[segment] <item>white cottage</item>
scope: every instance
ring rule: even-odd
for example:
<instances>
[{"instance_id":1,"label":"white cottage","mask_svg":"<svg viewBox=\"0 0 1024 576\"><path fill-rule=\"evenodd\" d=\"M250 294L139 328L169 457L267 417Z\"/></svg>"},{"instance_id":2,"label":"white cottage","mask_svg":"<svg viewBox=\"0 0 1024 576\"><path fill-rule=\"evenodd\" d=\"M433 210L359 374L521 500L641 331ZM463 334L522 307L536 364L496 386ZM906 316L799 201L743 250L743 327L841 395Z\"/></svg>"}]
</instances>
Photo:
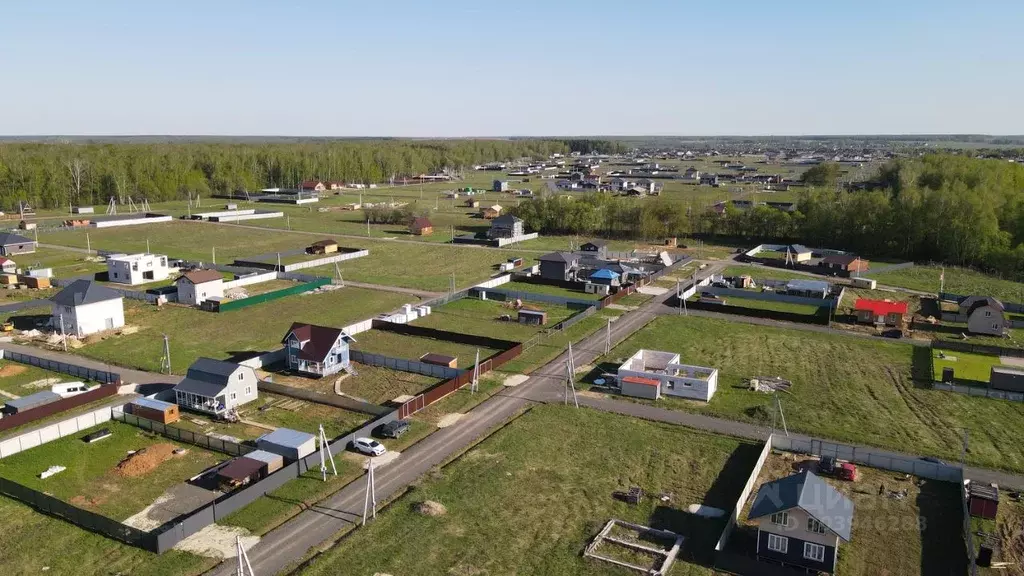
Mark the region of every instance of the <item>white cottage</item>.
<instances>
[{"instance_id":1,"label":"white cottage","mask_svg":"<svg viewBox=\"0 0 1024 576\"><path fill-rule=\"evenodd\" d=\"M185 378L174 387L176 403L183 408L207 413L218 416L222 416L242 405L258 398L258 379L253 368L229 362L200 357L189 368Z\"/></svg>"},{"instance_id":2,"label":"white cottage","mask_svg":"<svg viewBox=\"0 0 1024 576\"><path fill-rule=\"evenodd\" d=\"M87 335L124 326L123 297L119 292L90 280L79 279L74 281L51 298L52 308L52 325L56 331L81 337Z\"/></svg>"},{"instance_id":3,"label":"white cottage","mask_svg":"<svg viewBox=\"0 0 1024 576\"><path fill-rule=\"evenodd\" d=\"M133 285L159 281L167 279L169 275L168 256L145 253L138 254L116 254L107 257L108 280L124 284Z\"/></svg>"},{"instance_id":4,"label":"white cottage","mask_svg":"<svg viewBox=\"0 0 1024 576\"><path fill-rule=\"evenodd\" d=\"M219 271L207 269L188 271L174 281L177 285L178 301L182 303L197 306L206 300L214 297L219 298L223 297L224 292L223 283L223 277Z\"/></svg>"}]
</instances>

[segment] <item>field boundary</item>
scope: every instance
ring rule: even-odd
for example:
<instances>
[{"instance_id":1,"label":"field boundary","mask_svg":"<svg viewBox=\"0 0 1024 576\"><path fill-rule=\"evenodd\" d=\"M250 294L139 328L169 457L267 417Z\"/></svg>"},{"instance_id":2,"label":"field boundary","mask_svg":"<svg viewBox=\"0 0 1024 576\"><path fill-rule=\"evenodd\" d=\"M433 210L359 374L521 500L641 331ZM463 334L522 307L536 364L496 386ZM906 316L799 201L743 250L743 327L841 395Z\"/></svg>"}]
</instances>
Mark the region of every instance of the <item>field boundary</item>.
<instances>
[{"instance_id":1,"label":"field boundary","mask_svg":"<svg viewBox=\"0 0 1024 576\"><path fill-rule=\"evenodd\" d=\"M153 432L170 439L233 456L241 456L254 450L253 448L229 441L154 421L131 414L114 407L111 411L111 419L120 422Z\"/></svg>"},{"instance_id":2,"label":"field boundary","mask_svg":"<svg viewBox=\"0 0 1024 576\"><path fill-rule=\"evenodd\" d=\"M787 312L744 307L725 304L713 304L701 302L686 302L686 307L691 309L726 314L746 316L791 322L821 325L828 325L828 316L820 314L801 314L793 312Z\"/></svg>"},{"instance_id":3,"label":"field boundary","mask_svg":"<svg viewBox=\"0 0 1024 576\"><path fill-rule=\"evenodd\" d=\"M350 360L371 366L382 367L405 372L409 372L444 379L454 378L466 370L452 368L411 360L392 357L380 354L366 352L350 349Z\"/></svg>"},{"instance_id":4,"label":"field boundary","mask_svg":"<svg viewBox=\"0 0 1024 576\"><path fill-rule=\"evenodd\" d=\"M932 387L936 390L951 392L973 397L986 397L992 399L1003 400L1017 402L1024 402L1024 393L1020 393L977 387L952 384L941 382L933 382Z\"/></svg>"},{"instance_id":5,"label":"field boundary","mask_svg":"<svg viewBox=\"0 0 1024 576\"><path fill-rule=\"evenodd\" d=\"M219 312L225 312L239 309L271 301L289 296L308 292L332 283L332 279L328 278L319 278L318 280L270 292L236 300L231 300L221 303L215 307L214 311Z\"/></svg>"},{"instance_id":6,"label":"field boundary","mask_svg":"<svg viewBox=\"0 0 1024 576\"><path fill-rule=\"evenodd\" d=\"M12 437L0 440L0 459L13 455L18 453L64 437L69 436L111 420L112 406L106 406L96 410L68 418L64 420Z\"/></svg>"},{"instance_id":7,"label":"field boundary","mask_svg":"<svg viewBox=\"0 0 1024 576\"><path fill-rule=\"evenodd\" d=\"M768 456L771 452L773 443L772 436L774 435L769 435L754 466L752 471L748 478L733 510L721 535L716 544L715 549L716 553L720 553L724 550L729 538L734 530L748 498L753 489L762 468Z\"/></svg>"},{"instance_id":8,"label":"field boundary","mask_svg":"<svg viewBox=\"0 0 1024 576\"><path fill-rule=\"evenodd\" d=\"M323 394L303 389L271 382L260 380L257 388L267 392L280 395L366 414L377 416L391 412L393 409L348 397L343 396Z\"/></svg>"},{"instance_id":9,"label":"field boundary","mask_svg":"<svg viewBox=\"0 0 1024 576\"><path fill-rule=\"evenodd\" d=\"M949 350L961 352L992 356L1001 356L1024 357L1024 349L1010 348L992 345L976 344L954 341L932 340L931 348L937 350Z\"/></svg>"}]
</instances>

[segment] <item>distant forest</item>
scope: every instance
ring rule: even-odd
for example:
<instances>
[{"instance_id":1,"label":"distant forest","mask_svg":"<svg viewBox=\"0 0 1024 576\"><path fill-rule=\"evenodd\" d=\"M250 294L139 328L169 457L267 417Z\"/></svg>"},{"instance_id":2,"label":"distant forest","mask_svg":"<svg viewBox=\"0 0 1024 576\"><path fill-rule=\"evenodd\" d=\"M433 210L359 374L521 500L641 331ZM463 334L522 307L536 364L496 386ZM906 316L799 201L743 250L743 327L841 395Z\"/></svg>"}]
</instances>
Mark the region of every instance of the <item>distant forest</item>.
<instances>
[{"instance_id":1,"label":"distant forest","mask_svg":"<svg viewBox=\"0 0 1024 576\"><path fill-rule=\"evenodd\" d=\"M609 141L516 139L512 140L452 140L448 141L378 140L322 141L295 143L95 143L30 143L12 142L0 144L0 209L12 210L22 199L37 207L104 204L113 196L120 201L146 199L153 202L188 198L189 193L209 194L243 190L257 190L268 186L295 187L310 178L366 183L379 183L398 178L443 170L468 170L475 164L526 157L546 158L553 153L567 153L572 150L615 150L618 145Z\"/></svg>"},{"instance_id":2,"label":"distant forest","mask_svg":"<svg viewBox=\"0 0 1024 576\"><path fill-rule=\"evenodd\" d=\"M875 178L877 185L872 191L837 191L835 186L812 187L800 193L796 212L788 213L761 205L745 212L729 206L723 217L683 198L657 197L642 200L598 194L575 200L551 196L523 203L512 209L530 229L551 234L601 235L613 238L656 240L668 236L706 235L758 241L800 242L810 246L845 249L876 257L889 256L908 260L941 262L978 268L1012 279L1024 280L1024 166L1004 161L936 154L912 159L895 160L882 166Z\"/></svg>"}]
</instances>

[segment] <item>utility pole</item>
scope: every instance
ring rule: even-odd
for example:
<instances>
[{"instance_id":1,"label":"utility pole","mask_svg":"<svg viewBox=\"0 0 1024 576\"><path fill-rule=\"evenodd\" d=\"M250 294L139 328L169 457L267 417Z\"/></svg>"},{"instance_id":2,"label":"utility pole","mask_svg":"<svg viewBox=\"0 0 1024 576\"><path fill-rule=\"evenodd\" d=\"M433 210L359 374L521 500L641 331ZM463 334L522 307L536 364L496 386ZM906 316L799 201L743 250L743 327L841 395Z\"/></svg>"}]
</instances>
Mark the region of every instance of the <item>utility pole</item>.
<instances>
[{"instance_id":1,"label":"utility pole","mask_svg":"<svg viewBox=\"0 0 1024 576\"><path fill-rule=\"evenodd\" d=\"M785 434L789 437L788 428L785 419L784 413L782 407L781 400L776 392L773 396L774 396L776 406L776 410L781 420L782 426ZM774 416L773 418L773 433L774 431Z\"/></svg>"},{"instance_id":2,"label":"utility pole","mask_svg":"<svg viewBox=\"0 0 1024 576\"><path fill-rule=\"evenodd\" d=\"M62 312L59 317L61 332L63 346L63 350L67 353L67 344L65 328L63 316Z\"/></svg>"},{"instance_id":3,"label":"utility pole","mask_svg":"<svg viewBox=\"0 0 1024 576\"><path fill-rule=\"evenodd\" d=\"M91 243L90 238L88 232L84 235L86 236L87 244L87 254L91 254Z\"/></svg>"},{"instance_id":4,"label":"utility pole","mask_svg":"<svg viewBox=\"0 0 1024 576\"><path fill-rule=\"evenodd\" d=\"M367 225L366 231L367 237L370 237L371 234L370 223L369 217L366 222L366 227Z\"/></svg>"},{"instance_id":5,"label":"utility pole","mask_svg":"<svg viewBox=\"0 0 1024 576\"><path fill-rule=\"evenodd\" d=\"M161 360L161 369L162 373L165 369L167 374L171 374L171 359L169 345L169 338L167 334L163 335L164 352L163 357Z\"/></svg>"},{"instance_id":6,"label":"utility pole","mask_svg":"<svg viewBox=\"0 0 1024 576\"><path fill-rule=\"evenodd\" d=\"M677 279L677 285L676 289L677 293L677 314L682 314L682 308L683 296L681 288L681 282Z\"/></svg>"},{"instance_id":7,"label":"utility pole","mask_svg":"<svg viewBox=\"0 0 1024 576\"><path fill-rule=\"evenodd\" d=\"M572 350L572 344L570 340L568 348L568 354L566 362L567 377L564 390L564 404L568 405L568 398L570 389L571 389L572 397L576 408L579 408L578 401L574 384L575 366Z\"/></svg>"},{"instance_id":8,"label":"utility pole","mask_svg":"<svg viewBox=\"0 0 1024 576\"><path fill-rule=\"evenodd\" d=\"M236 536L236 555L237 561L236 576L255 576L255 574L248 559L247 554L243 546L242 547L240 536Z\"/></svg>"},{"instance_id":9,"label":"utility pole","mask_svg":"<svg viewBox=\"0 0 1024 576\"><path fill-rule=\"evenodd\" d=\"M454 272L453 272L450 279L450 294L454 294L456 290L455 276Z\"/></svg>"},{"instance_id":10,"label":"utility pole","mask_svg":"<svg viewBox=\"0 0 1024 576\"><path fill-rule=\"evenodd\" d=\"M286 227L290 232L290 214L286 214Z\"/></svg>"},{"instance_id":11,"label":"utility pole","mask_svg":"<svg viewBox=\"0 0 1024 576\"><path fill-rule=\"evenodd\" d=\"M367 482L364 503L364 508L362 521L362 525L365 526L368 516L368 511L370 518L375 519L376 515L376 504L374 474L374 467L372 457L368 458L367 473Z\"/></svg>"},{"instance_id":12,"label":"utility pole","mask_svg":"<svg viewBox=\"0 0 1024 576\"><path fill-rule=\"evenodd\" d=\"M320 423L319 428L319 442L320 446L319 450L320 462L320 468L323 480L326 482L327 476L327 472L326 461L329 459L334 476L337 476L337 471L334 459L331 453L323 426Z\"/></svg>"},{"instance_id":13,"label":"utility pole","mask_svg":"<svg viewBox=\"0 0 1024 576\"><path fill-rule=\"evenodd\" d=\"M148 237L146 240L146 244L147 248L146 249L146 253L149 254L151 253L150 248L150 241Z\"/></svg>"},{"instance_id":14,"label":"utility pole","mask_svg":"<svg viewBox=\"0 0 1024 576\"><path fill-rule=\"evenodd\" d=\"M212 247L212 263L215 264L216 264L216 256L215 247L216 246Z\"/></svg>"},{"instance_id":15,"label":"utility pole","mask_svg":"<svg viewBox=\"0 0 1024 576\"><path fill-rule=\"evenodd\" d=\"M478 347L476 351L474 366L470 389L471 393L475 393L478 391L479 379L479 372L480 352Z\"/></svg>"},{"instance_id":16,"label":"utility pole","mask_svg":"<svg viewBox=\"0 0 1024 576\"><path fill-rule=\"evenodd\" d=\"M963 469L965 465L966 454L968 450L969 442L969 431L966 427L963 432L963 441L960 461L961 469Z\"/></svg>"},{"instance_id":17,"label":"utility pole","mask_svg":"<svg viewBox=\"0 0 1024 576\"><path fill-rule=\"evenodd\" d=\"M607 354L610 352L611 344L611 336L610 332L611 328L611 318L607 318L606 331L605 354Z\"/></svg>"}]
</instances>

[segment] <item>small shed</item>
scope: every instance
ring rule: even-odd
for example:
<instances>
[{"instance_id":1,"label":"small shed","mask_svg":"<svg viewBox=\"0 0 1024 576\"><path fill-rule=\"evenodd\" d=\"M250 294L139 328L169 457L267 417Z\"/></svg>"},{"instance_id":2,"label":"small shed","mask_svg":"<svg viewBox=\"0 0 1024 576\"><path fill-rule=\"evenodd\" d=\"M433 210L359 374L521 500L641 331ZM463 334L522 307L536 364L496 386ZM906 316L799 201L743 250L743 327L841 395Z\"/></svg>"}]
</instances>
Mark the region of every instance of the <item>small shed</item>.
<instances>
[{"instance_id":1,"label":"small shed","mask_svg":"<svg viewBox=\"0 0 1024 576\"><path fill-rule=\"evenodd\" d=\"M620 379L620 393L627 396L651 399L658 399L660 396L660 381L654 379L632 376L628 376Z\"/></svg>"},{"instance_id":2,"label":"small shed","mask_svg":"<svg viewBox=\"0 0 1024 576\"><path fill-rule=\"evenodd\" d=\"M72 208L72 213L77 214L93 214L95 211L93 206L77 206Z\"/></svg>"},{"instance_id":3,"label":"small shed","mask_svg":"<svg viewBox=\"0 0 1024 576\"><path fill-rule=\"evenodd\" d=\"M282 456L290 460L298 460L316 451L316 439L314 435L299 431L285 428L279 428L257 439L257 448Z\"/></svg>"},{"instance_id":4,"label":"small shed","mask_svg":"<svg viewBox=\"0 0 1024 576\"><path fill-rule=\"evenodd\" d=\"M1015 366L1008 366L1000 365L991 367L990 374L989 387L992 389L1013 392L1024 392L1024 368Z\"/></svg>"},{"instance_id":5,"label":"small shed","mask_svg":"<svg viewBox=\"0 0 1024 576\"><path fill-rule=\"evenodd\" d=\"M525 308L519 310L517 314L517 319L520 324L535 325L545 325L547 322L547 315L546 311L526 309Z\"/></svg>"},{"instance_id":6,"label":"small shed","mask_svg":"<svg viewBox=\"0 0 1024 576\"><path fill-rule=\"evenodd\" d=\"M25 284L28 288L37 289L43 289L51 287L50 279L46 277L39 277L27 275L18 276L19 283Z\"/></svg>"},{"instance_id":7,"label":"small shed","mask_svg":"<svg viewBox=\"0 0 1024 576\"><path fill-rule=\"evenodd\" d=\"M250 482L258 480L265 475L265 464L266 463L243 456L234 459L217 472L217 478L219 486L223 489L228 490L249 484Z\"/></svg>"},{"instance_id":8,"label":"small shed","mask_svg":"<svg viewBox=\"0 0 1024 576\"><path fill-rule=\"evenodd\" d=\"M473 199L474 198L470 198L465 201L465 206L471 208L479 208L480 204L479 200Z\"/></svg>"},{"instance_id":9,"label":"small shed","mask_svg":"<svg viewBox=\"0 0 1024 576\"><path fill-rule=\"evenodd\" d=\"M256 450L245 455L246 458L259 461L264 464L264 472L267 476L280 469L284 466L284 461L281 455L263 450Z\"/></svg>"},{"instance_id":10,"label":"small shed","mask_svg":"<svg viewBox=\"0 0 1024 576\"><path fill-rule=\"evenodd\" d=\"M15 261L4 257L0 257L0 270L4 273L12 274L16 273L17 269L17 265Z\"/></svg>"},{"instance_id":11,"label":"small shed","mask_svg":"<svg viewBox=\"0 0 1024 576\"><path fill-rule=\"evenodd\" d=\"M312 243L307 251L312 254L326 254L338 252L338 244L335 240L325 239Z\"/></svg>"},{"instance_id":12,"label":"small shed","mask_svg":"<svg viewBox=\"0 0 1024 576\"><path fill-rule=\"evenodd\" d=\"M5 273L6 274L0 274L0 285L16 285L18 282L17 275Z\"/></svg>"},{"instance_id":13,"label":"small shed","mask_svg":"<svg viewBox=\"0 0 1024 576\"><path fill-rule=\"evenodd\" d=\"M423 363L447 367L452 368L457 368L457 357L456 357L433 353L428 353L421 356L418 360Z\"/></svg>"},{"instance_id":14,"label":"small shed","mask_svg":"<svg viewBox=\"0 0 1024 576\"><path fill-rule=\"evenodd\" d=\"M969 510L970 516L988 519L995 519L997 515L999 500L999 490L997 484L982 484L974 482L970 482L968 490Z\"/></svg>"},{"instance_id":15,"label":"small shed","mask_svg":"<svg viewBox=\"0 0 1024 576\"><path fill-rule=\"evenodd\" d=\"M7 401L3 407L2 412L7 415L12 415L36 408L61 400L61 396L49 390L46 390L16 399Z\"/></svg>"},{"instance_id":16,"label":"small shed","mask_svg":"<svg viewBox=\"0 0 1024 576\"><path fill-rule=\"evenodd\" d=\"M597 284L601 284L609 286L618 286L620 283L620 274L612 270L605 268L593 272L589 278L590 282Z\"/></svg>"},{"instance_id":17,"label":"small shed","mask_svg":"<svg viewBox=\"0 0 1024 576\"><path fill-rule=\"evenodd\" d=\"M149 398L140 398L130 402L130 411L133 415L165 424L177 422L180 418L179 407L175 404L161 401Z\"/></svg>"},{"instance_id":18,"label":"small shed","mask_svg":"<svg viewBox=\"0 0 1024 576\"><path fill-rule=\"evenodd\" d=\"M413 219L409 226L410 233L414 235L430 235L433 231L433 227L431 221L425 217L418 217Z\"/></svg>"}]
</instances>

